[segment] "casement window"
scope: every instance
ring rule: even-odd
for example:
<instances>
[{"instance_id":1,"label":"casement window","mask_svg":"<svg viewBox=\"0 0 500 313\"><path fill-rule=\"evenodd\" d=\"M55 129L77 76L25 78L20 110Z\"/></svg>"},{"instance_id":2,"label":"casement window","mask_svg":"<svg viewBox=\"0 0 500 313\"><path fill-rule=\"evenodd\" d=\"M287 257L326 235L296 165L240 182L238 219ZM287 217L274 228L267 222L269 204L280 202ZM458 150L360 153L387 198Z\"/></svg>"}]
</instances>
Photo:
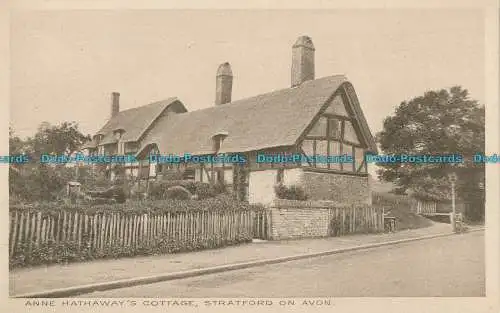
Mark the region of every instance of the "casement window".
<instances>
[{"instance_id":1,"label":"casement window","mask_svg":"<svg viewBox=\"0 0 500 313\"><path fill-rule=\"evenodd\" d=\"M161 172L159 163L153 162L149 164L150 169L149 176L152 177L156 177L157 175L157 173ZM157 147L155 146L150 149L150 155L158 155L159 153L159 151ZM148 158L147 163L149 163L149 159Z\"/></svg>"},{"instance_id":2,"label":"casement window","mask_svg":"<svg viewBox=\"0 0 500 313\"><path fill-rule=\"evenodd\" d=\"M195 169L191 167L187 167L189 168L186 168L183 174L183 179L188 180L195 180Z\"/></svg>"},{"instance_id":3,"label":"casement window","mask_svg":"<svg viewBox=\"0 0 500 313\"><path fill-rule=\"evenodd\" d=\"M341 155L341 143L337 141L329 141L329 154L330 156ZM343 169L342 168L342 165L339 163L329 163L328 165L330 169L339 170Z\"/></svg>"},{"instance_id":4,"label":"casement window","mask_svg":"<svg viewBox=\"0 0 500 313\"><path fill-rule=\"evenodd\" d=\"M326 140L318 140L317 139L316 144L315 154L317 158L316 163L316 167L321 168L328 168L328 161L327 163L326 159L328 156L328 141Z\"/></svg>"},{"instance_id":5,"label":"casement window","mask_svg":"<svg viewBox=\"0 0 500 313\"><path fill-rule=\"evenodd\" d=\"M221 148L225 139L228 135L228 133L224 131L222 131L215 133L212 137L213 149L215 153L219 153L218 152Z\"/></svg>"},{"instance_id":6,"label":"casement window","mask_svg":"<svg viewBox=\"0 0 500 313\"><path fill-rule=\"evenodd\" d=\"M333 118L329 118L328 121L328 137L332 139L340 139L341 136L342 122L341 120Z\"/></svg>"}]
</instances>

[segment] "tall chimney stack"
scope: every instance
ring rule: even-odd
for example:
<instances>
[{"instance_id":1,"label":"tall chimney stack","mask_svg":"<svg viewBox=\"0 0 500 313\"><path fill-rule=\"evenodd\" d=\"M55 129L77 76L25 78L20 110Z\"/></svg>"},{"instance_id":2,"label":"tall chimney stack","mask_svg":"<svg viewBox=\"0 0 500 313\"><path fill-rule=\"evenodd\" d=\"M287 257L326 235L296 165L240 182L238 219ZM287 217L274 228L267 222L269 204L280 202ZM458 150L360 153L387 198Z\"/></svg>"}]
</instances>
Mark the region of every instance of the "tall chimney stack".
<instances>
[{"instance_id":1,"label":"tall chimney stack","mask_svg":"<svg viewBox=\"0 0 500 313\"><path fill-rule=\"evenodd\" d=\"M120 93L116 92L113 92L112 95L111 116L111 118L115 116L119 113L120 109L119 101Z\"/></svg>"},{"instance_id":2,"label":"tall chimney stack","mask_svg":"<svg viewBox=\"0 0 500 313\"><path fill-rule=\"evenodd\" d=\"M233 76L230 65L227 61L218 67L216 78L216 94L215 105L219 105L229 103L231 102L232 86Z\"/></svg>"},{"instance_id":3,"label":"tall chimney stack","mask_svg":"<svg viewBox=\"0 0 500 313\"><path fill-rule=\"evenodd\" d=\"M293 46L292 51L291 83L292 87L298 86L304 82L310 80L314 80L315 74L314 54L315 50L313 43L311 38L307 36L300 36L297 40Z\"/></svg>"}]
</instances>

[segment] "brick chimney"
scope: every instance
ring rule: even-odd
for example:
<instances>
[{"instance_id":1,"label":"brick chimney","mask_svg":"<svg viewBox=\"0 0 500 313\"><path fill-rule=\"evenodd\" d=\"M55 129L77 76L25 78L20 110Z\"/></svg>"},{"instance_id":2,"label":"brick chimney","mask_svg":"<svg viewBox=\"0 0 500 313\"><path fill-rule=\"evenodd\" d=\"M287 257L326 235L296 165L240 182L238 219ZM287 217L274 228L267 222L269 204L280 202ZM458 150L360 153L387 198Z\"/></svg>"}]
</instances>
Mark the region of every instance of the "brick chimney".
<instances>
[{"instance_id":1,"label":"brick chimney","mask_svg":"<svg viewBox=\"0 0 500 313\"><path fill-rule=\"evenodd\" d=\"M314 54L315 50L313 43L311 38L307 36L300 36L292 47L292 56L291 79L291 86L294 87L299 85L306 81L310 80L314 80L315 74Z\"/></svg>"},{"instance_id":2,"label":"brick chimney","mask_svg":"<svg viewBox=\"0 0 500 313\"><path fill-rule=\"evenodd\" d=\"M119 113L120 109L119 101L120 93L117 92L113 92L112 95L111 113L111 118L115 116Z\"/></svg>"},{"instance_id":3,"label":"brick chimney","mask_svg":"<svg viewBox=\"0 0 500 313\"><path fill-rule=\"evenodd\" d=\"M233 76L230 65L227 61L218 67L216 78L216 94L215 105L219 105L229 103L231 102L232 86Z\"/></svg>"}]
</instances>

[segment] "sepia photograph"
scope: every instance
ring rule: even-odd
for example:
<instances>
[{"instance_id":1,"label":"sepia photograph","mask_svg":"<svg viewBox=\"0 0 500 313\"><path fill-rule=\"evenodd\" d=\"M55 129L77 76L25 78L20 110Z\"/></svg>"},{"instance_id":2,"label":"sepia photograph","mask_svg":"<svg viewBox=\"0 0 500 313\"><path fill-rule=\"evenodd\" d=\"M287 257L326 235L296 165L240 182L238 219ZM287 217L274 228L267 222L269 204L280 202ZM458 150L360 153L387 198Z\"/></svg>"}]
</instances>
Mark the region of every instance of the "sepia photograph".
<instances>
[{"instance_id":1,"label":"sepia photograph","mask_svg":"<svg viewBox=\"0 0 500 313\"><path fill-rule=\"evenodd\" d=\"M0 155L0 166L8 168L8 286L10 299L22 298L25 309L47 307L91 309L106 307L249 309L277 307L322 308L334 309L336 299L347 297L386 298L487 298L486 210L487 168L500 164L500 152L486 148L487 121L487 104L487 29L484 9L472 8L403 8L262 10L210 9L168 9L16 10L10 12L10 85L8 154Z\"/></svg>"}]
</instances>

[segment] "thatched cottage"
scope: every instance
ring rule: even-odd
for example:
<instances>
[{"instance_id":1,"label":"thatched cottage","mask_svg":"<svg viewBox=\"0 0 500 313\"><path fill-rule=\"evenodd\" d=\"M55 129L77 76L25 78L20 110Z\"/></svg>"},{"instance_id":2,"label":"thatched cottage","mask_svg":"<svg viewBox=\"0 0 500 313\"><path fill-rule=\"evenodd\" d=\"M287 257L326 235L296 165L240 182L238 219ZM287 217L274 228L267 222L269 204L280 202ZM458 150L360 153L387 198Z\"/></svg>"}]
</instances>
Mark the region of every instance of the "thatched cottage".
<instances>
[{"instance_id":1,"label":"thatched cottage","mask_svg":"<svg viewBox=\"0 0 500 313\"><path fill-rule=\"evenodd\" d=\"M371 203L371 195L366 164L364 158L365 153L377 153L377 148L352 85L343 74L315 79L314 44L308 36L301 36L294 44L292 50L291 87L244 99L232 100L233 75L229 63L220 64L216 76L216 99L214 105L208 108L189 112L180 100L173 98L125 111L119 111L119 94L113 93L110 119L86 147L90 153L121 154L134 153L140 164L128 164L127 174L144 179L158 179L166 170L182 170L189 179L208 182L225 181L237 195L253 203L268 203L275 198L273 186L279 183L301 185L312 199L334 200L343 203ZM243 156L247 162L239 163L226 162L206 163L157 164L148 160L151 154L182 156L188 153L192 156L237 155ZM352 163L316 162L313 157L283 163L256 162L259 154L292 154L312 157L316 155L329 156L348 155L352 157Z\"/></svg>"}]
</instances>

